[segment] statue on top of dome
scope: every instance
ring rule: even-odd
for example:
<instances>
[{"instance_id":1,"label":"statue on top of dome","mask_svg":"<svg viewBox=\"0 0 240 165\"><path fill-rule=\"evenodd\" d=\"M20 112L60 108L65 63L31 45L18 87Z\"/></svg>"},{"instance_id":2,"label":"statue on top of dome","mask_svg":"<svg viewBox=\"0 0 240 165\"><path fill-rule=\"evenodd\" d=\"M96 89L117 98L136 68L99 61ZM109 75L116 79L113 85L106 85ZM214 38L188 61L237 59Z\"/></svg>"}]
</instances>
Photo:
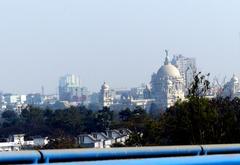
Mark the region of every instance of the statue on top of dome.
<instances>
[{"instance_id":1,"label":"statue on top of dome","mask_svg":"<svg viewBox=\"0 0 240 165\"><path fill-rule=\"evenodd\" d=\"M168 50L165 50L166 56L165 60L164 65L168 65L169 63L168 54Z\"/></svg>"}]
</instances>

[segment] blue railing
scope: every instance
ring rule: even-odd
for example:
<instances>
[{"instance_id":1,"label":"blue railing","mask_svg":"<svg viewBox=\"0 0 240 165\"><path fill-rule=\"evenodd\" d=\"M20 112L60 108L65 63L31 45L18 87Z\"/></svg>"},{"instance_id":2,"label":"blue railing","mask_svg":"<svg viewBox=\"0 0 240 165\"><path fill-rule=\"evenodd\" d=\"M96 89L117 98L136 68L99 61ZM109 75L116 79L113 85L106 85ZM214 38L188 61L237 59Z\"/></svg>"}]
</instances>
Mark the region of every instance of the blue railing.
<instances>
[{"instance_id":1,"label":"blue railing","mask_svg":"<svg viewBox=\"0 0 240 165\"><path fill-rule=\"evenodd\" d=\"M143 159L139 159L119 160L100 161L90 162L78 162L66 163L62 163L60 164L67 165L74 165L78 164L83 165L239 165L240 163L240 155L213 155L211 156L199 156L185 157L165 158L159 158Z\"/></svg>"},{"instance_id":2,"label":"blue railing","mask_svg":"<svg viewBox=\"0 0 240 165\"><path fill-rule=\"evenodd\" d=\"M79 163L85 165L94 165L92 164L101 165L118 165L123 164L130 165L135 164L142 165L152 165L156 164L167 165L205 165L240 164L240 144L232 144L230 145L210 145L188 146L177 146L155 147L125 148L103 149L81 149L59 150L47 150L33 151L11 152L0 152L0 164L26 164L57 163L74 164Z\"/></svg>"},{"instance_id":3,"label":"blue railing","mask_svg":"<svg viewBox=\"0 0 240 165\"><path fill-rule=\"evenodd\" d=\"M40 162L42 156L40 152L36 151L23 151L19 152L0 152L0 164L7 164L14 163L35 164L39 163L39 160Z\"/></svg>"}]
</instances>

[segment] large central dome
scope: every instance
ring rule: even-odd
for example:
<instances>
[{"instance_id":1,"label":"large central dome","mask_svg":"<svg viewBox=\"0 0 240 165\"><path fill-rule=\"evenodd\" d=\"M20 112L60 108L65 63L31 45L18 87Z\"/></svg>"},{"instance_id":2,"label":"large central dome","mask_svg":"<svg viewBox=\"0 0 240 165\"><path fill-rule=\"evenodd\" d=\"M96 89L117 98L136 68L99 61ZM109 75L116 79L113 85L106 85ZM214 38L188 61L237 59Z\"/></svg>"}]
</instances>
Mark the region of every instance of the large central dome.
<instances>
[{"instance_id":1,"label":"large central dome","mask_svg":"<svg viewBox=\"0 0 240 165\"><path fill-rule=\"evenodd\" d=\"M163 65L159 70L157 74L159 78L160 77L171 77L180 78L181 76L180 72L179 71L174 65L170 64L165 64L167 65Z\"/></svg>"},{"instance_id":2,"label":"large central dome","mask_svg":"<svg viewBox=\"0 0 240 165\"><path fill-rule=\"evenodd\" d=\"M181 78L181 75L178 69L173 65L169 63L168 54L167 50L166 52L166 56L164 64L159 70L157 74L157 75L159 78L168 77Z\"/></svg>"}]
</instances>

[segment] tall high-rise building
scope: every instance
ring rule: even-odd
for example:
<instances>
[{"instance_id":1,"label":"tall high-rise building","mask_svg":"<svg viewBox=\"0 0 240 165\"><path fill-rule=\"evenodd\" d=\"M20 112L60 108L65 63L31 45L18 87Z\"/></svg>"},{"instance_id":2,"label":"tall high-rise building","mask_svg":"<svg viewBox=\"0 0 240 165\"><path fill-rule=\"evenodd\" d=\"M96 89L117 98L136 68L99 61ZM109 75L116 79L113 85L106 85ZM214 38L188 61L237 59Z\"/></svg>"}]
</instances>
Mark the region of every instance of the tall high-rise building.
<instances>
[{"instance_id":1,"label":"tall high-rise building","mask_svg":"<svg viewBox=\"0 0 240 165\"><path fill-rule=\"evenodd\" d=\"M59 98L61 101L78 102L80 101L81 93L80 83L80 79L79 76L74 75L70 74L65 76L64 76L60 78L59 83Z\"/></svg>"},{"instance_id":2,"label":"tall high-rise building","mask_svg":"<svg viewBox=\"0 0 240 165\"><path fill-rule=\"evenodd\" d=\"M181 55L176 55L178 56L174 56L171 63L180 71L180 73L184 80L185 92L186 95L188 91L188 90L191 86L192 83L194 79L194 75L197 71L196 63L196 59L195 58L191 58L185 57Z\"/></svg>"}]
</instances>

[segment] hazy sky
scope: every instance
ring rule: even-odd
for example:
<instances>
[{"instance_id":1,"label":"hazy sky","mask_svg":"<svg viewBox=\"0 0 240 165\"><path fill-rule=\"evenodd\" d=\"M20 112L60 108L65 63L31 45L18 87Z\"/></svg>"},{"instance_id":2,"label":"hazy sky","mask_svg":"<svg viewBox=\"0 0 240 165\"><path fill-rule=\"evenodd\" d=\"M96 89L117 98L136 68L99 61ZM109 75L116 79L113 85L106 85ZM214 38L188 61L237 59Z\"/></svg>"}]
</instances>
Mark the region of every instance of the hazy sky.
<instances>
[{"instance_id":1,"label":"hazy sky","mask_svg":"<svg viewBox=\"0 0 240 165\"><path fill-rule=\"evenodd\" d=\"M164 49L168 49L171 54L182 54L189 57L195 57L200 69L218 76L231 75L240 71L240 0L235 0L0 0L0 77L0 89L6 92L26 93L35 91L39 93L41 85L45 86L46 91L52 93L56 91L59 77L68 73L80 75L83 85L88 87L91 91L99 89L101 84L106 81L113 87L130 87L149 82L152 73L158 70L163 63L164 57Z\"/></svg>"}]
</instances>

